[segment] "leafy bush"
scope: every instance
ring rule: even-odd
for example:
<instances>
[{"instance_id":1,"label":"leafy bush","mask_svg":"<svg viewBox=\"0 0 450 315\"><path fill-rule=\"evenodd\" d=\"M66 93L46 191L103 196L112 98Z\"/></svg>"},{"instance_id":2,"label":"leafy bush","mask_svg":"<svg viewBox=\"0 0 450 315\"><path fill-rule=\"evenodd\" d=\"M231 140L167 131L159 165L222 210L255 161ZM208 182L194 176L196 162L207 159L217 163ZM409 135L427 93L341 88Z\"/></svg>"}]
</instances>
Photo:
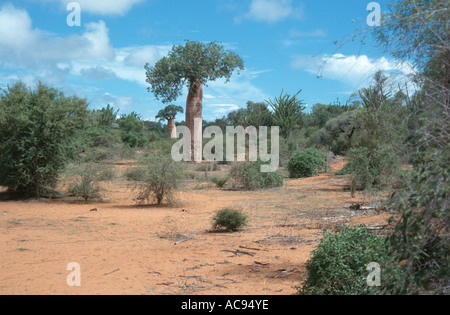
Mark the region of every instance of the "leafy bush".
<instances>
[{"instance_id":1,"label":"leafy bush","mask_svg":"<svg viewBox=\"0 0 450 315\"><path fill-rule=\"evenodd\" d=\"M334 233L325 231L324 236L317 249L312 252L311 259L306 263L307 279L299 289L298 293L302 295L348 295L377 294L378 287L370 287L366 284L369 273L366 269L369 264L373 262L380 264L382 270L389 264L390 254L388 243L385 238L377 236L369 231L363 226L354 228L350 228ZM381 283L386 282L382 272L381 277Z\"/></svg>"},{"instance_id":2,"label":"leafy bush","mask_svg":"<svg viewBox=\"0 0 450 315\"><path fill-rule=\"evenodd\" d=\"M165 198L168 203L174 202L174 193L180 188L183 181L186 177L185 165L179 162L174 162L171 156L163 153L156 153L144 158L140 161L140 166L127 170L125 176L130 182L131 188L137 192L136 200L138 200L143 204L146 200L148 204L152 201L160 205Z\"/></svg>"},{"instance_id":3,"label":"leafy bush","mask_svg":"<svg viewBox=\"0 0 450 315\"><path fill-rule=\"evenodd\" d=\"M447 149L443 146L417 153L414 162L414 167L411 177L405 186L394 194L391 200L395 210L395 215L392 219L397 227L389 238L395 254L396 261L401 264L401 272L397 272L393 280L387 285L386 290L388 294L416 294L421 293L448 294L450 279L450 230L449 225L450 221L449 202L450 189L449 180L450 170L448 166L450 162L450 156Z\"/></svg>"},{"instance_id":4,"label":"leafy bush","mask_svg":"<svg viewBox=\"0 0 450 315\"><path fill-rule=\"evenodd\" d=\"M228 180L228 177L213 176L210 180L220 188L223 188L226 184Z\"/></svg>"},{"instance_id":5,"label":"leafy bush","mask_svg":"<svg viewBox=\"0 0 450 315\"><path fill-rule=\"evenodd\" d=\"M231 177L241 183L244 189L249 190L253 190L279 187L283 186L284 182L282 175L277 172L271 172L267 173L261 172L261 165L264 165L264 163L260 161L256 162L252 162L238 163L234 164L230 172Z\"/></svg>"},{"instance_id":6,"label":"leafy bush","mask_svg":"<svg viewBox=\"0 0 450 315\"><path fill-rule=\"evenodd\" d=\"M82 132L86 123L88 113L86 100L75 97L67 97L61 92L40 83L35 91L30 90L22 83L18 83L1 92L0 101L0 184L21 197L40 197L50 189L55 187L59 176L67 162L77 153L80 148Z\"/></svg>"},{"instance_id":7,"label":"leafy bush","mask_svg":"<svg viewBox=\"0 0 450 315\"><path fill-rule=\"evenodd\" d=\"M142 120L140 115L134 112L119 119L117 122L120 128L120 131L123 143L127 145L132 148L139 147L143 147L149 140L145 137L144 130L144 123Z\"/></svg>"},{"instance_id":8,"label":"leafy bush","mask_svg":"<svg viewBox=\"0 0 450 315\"><path fill-rule=\"evenodd\" d=\"M238 210L226 208L216 212L215 216L213 218L213 229L224 229L231 232L236 231L247 223L248 216Z\"/></svg>"},{"instance_id":9,"label":"leafy bush","mask_svg":"<svg viewBox=\"0 0 450 315\"><path fill-rule=\"evenodd\" d=\"M390 184L399 174L399 170L400 170L398 158L394 151L386 147L382 147L371 149L361 147L352 149L348 153L349 161L346 167L346 172L350 171L351 177L354 185L363 190L374 188L381 188Z\"/></svg>"},{"instance_id":10,"label":"leafy bush","mask_svg":"<svg viewBox=\"0 0 450 315\"><path fill-rule=\"evenodd\" d=\"M309 177L313 176L317 174L319 169L325 165L326 161L326 156L316 149L312 148L304 151L299 151L293 155L288 163L287 167L291 178L298 178Z\"/></svg>"}]
</instances>

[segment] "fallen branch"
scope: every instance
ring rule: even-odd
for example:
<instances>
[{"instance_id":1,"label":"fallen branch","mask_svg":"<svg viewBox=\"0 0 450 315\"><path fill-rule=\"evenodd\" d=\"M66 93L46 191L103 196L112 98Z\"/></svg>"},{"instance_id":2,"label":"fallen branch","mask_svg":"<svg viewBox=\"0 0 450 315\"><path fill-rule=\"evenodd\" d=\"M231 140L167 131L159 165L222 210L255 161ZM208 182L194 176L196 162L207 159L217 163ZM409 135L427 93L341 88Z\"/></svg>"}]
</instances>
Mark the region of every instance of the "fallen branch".
<instances>
[{"instance_id":1,"label":"fallen branch","mask_svg":"<svg viewBox=\"0 0 450 315\"><path fill-rule=\"evenodd\" d=\"M161 273L156 271L149 271L146 273L153 274L157 274L161 275Z\"/></svg>"},{"instance_id":2,"label":"fallen branch","mask_svg":"<svg viewBox=\"0 0 450 315\"><path fill-rule=\"evenodd\" d=\"M242 251L238 249L233 251L231 250L221 250L224 252L230 252L237 256L239 256L239 254L248 255L253 257L256 254L254 253L253 253Z\"/></svg>"},{"instance_id":3,"label":"fallen branch","mask_svg":"<svg viewBox=\"0 0 450 315\"><path fill-rule=\"evenodd\" d=\"M251 250L255 250L259 251L262 249L247 247L243 246L239 246L239 248Z\"/></svg>"},{"instance_id":4,"label":"fallen branch","mask_svg":"<svg viewBox=\"0 0 450 315\"><path fill-rule=\"evenodd\" d=\"M174 245L177 245L184 242L191 240L193 238L188 238L181 240L174 243Z\"/></svg>"},{"instance_id":5,"label":"fallen branch","mask_svg":"<svg viewBox=\"0 0 450 315\"><path fill-rule=\"evenodd\" d=\"M207 266L215 266L211 264L199 264L201 265L197 265L193 267L187 268L186 271L188 270L192 270L199 269L202 267Z\"/></svg>"},{"instance_id":6,"label":"fallen branch","mask_svg":"<svg viewBox=\"0 0 450 315\"><path fill-rule=\"evenodd\" d=\"M104 274L105 276L108 275L109 275L120 270L120 268L117 268L113 270Z\"/></svg>"},{"instance_id":7,"label":"fallen branch","mask_svg":"<svg viewBox=\"0 0 450 315\"><path fill-rule=\"evenodd\" d=\"M278 278L290 276L292 272L296 271L298 269L296 268L292 269L282 269L277 271L279 271L281 272L277 275L273 276L269 276L269 278Z\"/></svg>"}]
</instances>

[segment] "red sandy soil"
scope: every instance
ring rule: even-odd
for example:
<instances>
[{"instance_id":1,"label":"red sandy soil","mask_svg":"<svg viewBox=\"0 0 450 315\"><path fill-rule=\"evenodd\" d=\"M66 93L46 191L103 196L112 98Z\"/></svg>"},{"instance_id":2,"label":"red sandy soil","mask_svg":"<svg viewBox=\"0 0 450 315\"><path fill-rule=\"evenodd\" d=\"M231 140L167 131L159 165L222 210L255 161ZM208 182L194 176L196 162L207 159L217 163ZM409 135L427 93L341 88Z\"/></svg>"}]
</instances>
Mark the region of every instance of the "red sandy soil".
<instances>
[{"instance_id":1,"label":"red sandy soil","mask_svg":"<svg viewBox=\"0 0 450 315\"><path fill-rule=\"evenodd\" d=\"M349 209L350 204L369 200L362 194L357 194L357 198L351 198L349 191L344 191L348 179L331 173L342 167L344 162L340 157L331 166L332 172L308 179L286 179L283 188L252 192L214 188L200 188L193 182L179 195L179 204L174 207L141 206L136 204L125 182L120 179L108 185L109 199L100 203L87 204L68 200L41 200L0 202L0 294L53 295L76 295L80 294L159 295L172 294L195 295L285 295L294 294L305 277L304 266L312 251L321 239L324 228L337 226L346 223L353 225L364 224L375 226L386 222L390 215L371 210L357 211ZM211 232L211 219L215 211L226 207L240 208L251 217L249 223L242 231L232 233ZM71 271L67 271L67 264L77 262L81 268L81 287L68 287L66 280Z\"/></svg>"}]
</instances>

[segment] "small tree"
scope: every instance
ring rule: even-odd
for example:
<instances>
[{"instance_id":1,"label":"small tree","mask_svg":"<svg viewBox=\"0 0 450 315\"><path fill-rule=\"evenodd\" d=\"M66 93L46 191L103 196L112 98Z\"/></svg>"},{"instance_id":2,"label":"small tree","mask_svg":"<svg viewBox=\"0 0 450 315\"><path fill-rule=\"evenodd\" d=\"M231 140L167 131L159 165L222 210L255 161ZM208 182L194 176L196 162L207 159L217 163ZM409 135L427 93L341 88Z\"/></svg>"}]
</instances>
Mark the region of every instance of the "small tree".
<instances>
[{"instance_id":1,"label":"small tree","mask_svg":"<svg viewBox=\"0 0 450 315\"><path fill-rule=\"evenodd\" d=\"M99 126L102 126L112 128L114 123L116 122L117 115L119 111L120 110L116 110L108 104L106 108L105 107L99 110L97 110L93 111L93 113Z\"/></svg>"},{"instance_id":2,"label":"small tree","mask_svg":"<svg viewBox=\"0 0 450 315\"><path fill-rule=\"evenodd\" d=\"M133 112L128 115L121 117L118 122L120 129L122 140L125 144L132 148L141 147L146 144L147 141L144 136L144 123L140 115L134 112Z\"/></svg>"},{"instance_id":3,"label":"small tree","mask_svg":"<svg viewBox=\"0 0 450 315\"><path fill-rule=\"evenodd\" d=\"M143 203L156 202L159 206L165 198L168 203L174 202L175 193L181 186L184 179L186 178L185 165L179 162L174 162L170 155L159 152L144 158L140 162L140 166L130 169L125 174L126 178L130 181L131 188L137 192L137 196L136 199Z\"/></svg>"},{"instance_id":4,"label":"small tree","mask_svg":"<svg viewBox=\"0 0 450 315\"><path fill-rule=\"evenodd\" d=\"M110 167L91 162L70 166L66 171L69 183L68 190L69 193L74 196L83 198L86 203L89 199L101 198L101 194L104 190L101 185L101 182L106 181L110 181L114 176L114 170Z\"/></svg>"},{"instance_id":5,"label":"small tree","mask_svg":"<svg viewBox=\"0 0 450 315\"><path fill-rule=\"evenodd\" d=\"M30 90L21 82L7 88L0 97L0 185L6 187L10 190L26 197L34 196L39 198L46 190L55 186L59 175L66 163L77 151L80 147L80 140L82 132L85 128L88 113L86 100L75 97L67 97L61 92L39 83L36 90Z\"/></svg>"},{"instance_id":6,"label":"small tree","mask_svg":"<svg viewBox=\"0 0 450 315\"><path fill-rule=\"evenodd\" d=\"M179 113L183 113L184 111L182 107L180 106L173 105L169 105L159 112L155 119L166 120L167 120L168 124L168 135L169 139L173 139L177 138L176 135L176 130L175 119L177 114Z\"/></svg>"},{"instance_id":7,"label":"small tree","mask_svg":"<svg viewBox=\"0 0 450 315\"><path fill-rule=\"evenodd\" d=\"M280 134L283 138L287 139L289 135L293 130L301 125L302 117L302 111L306 108L302 100L297 99L297 97L302 91L301 89L297 94L291 96L286 93L281 93L280 97L274 99L273 101L269 99L267 102L273 110L273 116L274 124L280 127Z\"/></svg>"}]
</instances>

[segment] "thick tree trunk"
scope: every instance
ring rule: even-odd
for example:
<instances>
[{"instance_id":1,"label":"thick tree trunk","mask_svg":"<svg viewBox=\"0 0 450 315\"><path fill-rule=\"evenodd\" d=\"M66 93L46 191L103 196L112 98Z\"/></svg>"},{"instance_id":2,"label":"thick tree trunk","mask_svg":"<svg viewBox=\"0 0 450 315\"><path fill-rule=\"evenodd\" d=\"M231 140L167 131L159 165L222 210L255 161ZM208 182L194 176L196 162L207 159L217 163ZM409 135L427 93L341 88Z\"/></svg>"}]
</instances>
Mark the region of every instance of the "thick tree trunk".
<instances>
[{"instance_id":1,"label":"thick tree trunk","mask_svg":"<svg viewBox=\"0 0 450 315\"><path fill-rule=\"evenodd\" d=\"M177 138L176 134L176 130L175 119L168 119L168 135L169 139L175 139Z\"/></svg>"},{"instance_id":2,"label":"thick tree trunk","mask_svg":"<svg viewBox=\"0 0 450 315\"><path fill-rule=\"evenodd\" d=\"M191 82L187 99L186 106L186 127L188 127L191 133L191 141L190 145L191 149L191 161L201 162L202 158L202 123L195 125L195 120L198 119L202 122L202 111L203 89L202 83L198 80L194 80L196 81Z\"/></svg>"}]
</instances>

